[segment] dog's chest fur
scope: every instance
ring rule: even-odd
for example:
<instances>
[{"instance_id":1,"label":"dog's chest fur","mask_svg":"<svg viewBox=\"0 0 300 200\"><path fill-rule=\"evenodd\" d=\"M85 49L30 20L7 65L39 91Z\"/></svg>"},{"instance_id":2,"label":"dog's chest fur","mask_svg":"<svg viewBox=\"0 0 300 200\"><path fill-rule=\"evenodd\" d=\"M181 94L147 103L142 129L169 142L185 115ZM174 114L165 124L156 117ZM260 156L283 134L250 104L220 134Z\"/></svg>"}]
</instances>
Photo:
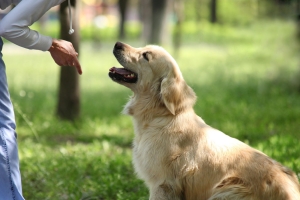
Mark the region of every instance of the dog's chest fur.
<instances>
[{"instance_id":1,"label":"dog's chest fur","mask_svg":"<svg viewBox=\"0 0 300 200\"><path fill-rule=\"evenodd\" d=\"M190 127L185 126L184 119L187 119L187 116L182 116L182 118L156 118L151 121L147 121L145 125L140 118L133 118L135 133L133 153L133 161L135 169L138 175L149 185L169 180L173 183L175 178L179 179L193 173L198 170L198 165L195 158L199 158L198 151L194 149L198 147L196 137L192 137L188 130L194 129ZM178 124L181 120L183 126L174 126L174 124ZM201 137L200 132L197 137Z\"/></svg>"},{"instance_id":2,"label":"dog's chest fur","mask_svg":"<svg viewBox=\"0 0 300 200\"><path fill-rule=\"evenodd\" d=\"M156 182L160 179L166 179L165 168L165 163L171 151L165 143L170 139L165 137L166 136L161 134L161 130L155 130L156 128L149 127L145 129L141 128L138 120L134 120L135 134L133 145L133 161L135 169L137 173L141 178L145 180L146 183L151 182Z\"/></svg>"}]
</instances>

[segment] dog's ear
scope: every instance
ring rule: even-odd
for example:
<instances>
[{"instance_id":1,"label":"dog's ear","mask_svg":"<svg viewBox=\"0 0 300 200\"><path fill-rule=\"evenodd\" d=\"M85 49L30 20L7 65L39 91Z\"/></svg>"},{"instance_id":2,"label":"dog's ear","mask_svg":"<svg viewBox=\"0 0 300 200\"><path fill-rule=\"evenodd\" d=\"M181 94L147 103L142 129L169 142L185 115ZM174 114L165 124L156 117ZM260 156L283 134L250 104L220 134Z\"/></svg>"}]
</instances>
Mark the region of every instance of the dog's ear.
<instances>
[{"instance_id":1,"label":"dog's ear","mask_svg":"<svg viewBox=\"0 0 300 200\"><path fill-rule=\"evenodd\" d=\"M168 110L174 115L175 115L177 106L178 105L180 101L181 91L182 87L181 86L182 82L184 82L180 71L173 67L172 68L172 69L162 81L160 91L162 100Z\"/></svg>"}]
</instances>

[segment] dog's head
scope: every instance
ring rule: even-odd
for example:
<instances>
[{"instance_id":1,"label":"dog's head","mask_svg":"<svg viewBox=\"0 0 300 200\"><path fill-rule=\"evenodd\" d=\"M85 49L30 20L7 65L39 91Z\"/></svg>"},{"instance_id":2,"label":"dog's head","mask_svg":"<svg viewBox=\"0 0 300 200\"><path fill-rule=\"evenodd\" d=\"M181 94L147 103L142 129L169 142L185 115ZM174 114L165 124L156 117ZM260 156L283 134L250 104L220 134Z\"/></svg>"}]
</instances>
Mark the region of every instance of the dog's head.
<instances>
[{"instance_id":1,"label":"dog's head","mask_svg":"<svg viewBox=\"0 0 300 200\"><path fill-rule=\"evenodd\" d=\"M157 97L173 115L187 103L186 101L189 100L189 104L194 104L196 98L194 93L190 87L185 82L178 66L176 62L168 52L161 47L153 45L149 45L142 48L135 48L121 42L117 42L114 47L113 52L117 60L125 68L118 68L114 67L110 69L109 75L112 80L131 89L136 95L147 94L151 94Z\"/></svg>"}]
</instances>

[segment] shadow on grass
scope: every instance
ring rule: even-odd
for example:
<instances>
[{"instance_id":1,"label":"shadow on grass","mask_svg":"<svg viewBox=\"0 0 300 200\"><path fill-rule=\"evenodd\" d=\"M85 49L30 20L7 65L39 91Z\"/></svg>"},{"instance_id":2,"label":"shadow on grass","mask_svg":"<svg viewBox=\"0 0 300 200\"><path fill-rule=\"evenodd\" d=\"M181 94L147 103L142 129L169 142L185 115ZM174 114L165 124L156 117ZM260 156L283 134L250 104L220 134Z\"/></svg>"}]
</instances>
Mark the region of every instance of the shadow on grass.
<instances>
[{"instance_id":1,"label":"shadow on grass","mask_svg":"<svg viewBox=\"0 0 300 200\"><path fill-rule=\"evenodd\" d=\"M88 134L86 135L79 134L81 135L68 134L66 135L52 135L45 138L48 139L44 141L44 143L50 145L51 147L55 147L59 146L64 145L68 143L72 145L79 144L87 145L95 141L106 141L113 145L118 146L122 148L126 148L130 149L132 146L132 139L127 137L125 138L121 135L107 135L105 134L98 136Z\"/></svg>"}]
</instances>

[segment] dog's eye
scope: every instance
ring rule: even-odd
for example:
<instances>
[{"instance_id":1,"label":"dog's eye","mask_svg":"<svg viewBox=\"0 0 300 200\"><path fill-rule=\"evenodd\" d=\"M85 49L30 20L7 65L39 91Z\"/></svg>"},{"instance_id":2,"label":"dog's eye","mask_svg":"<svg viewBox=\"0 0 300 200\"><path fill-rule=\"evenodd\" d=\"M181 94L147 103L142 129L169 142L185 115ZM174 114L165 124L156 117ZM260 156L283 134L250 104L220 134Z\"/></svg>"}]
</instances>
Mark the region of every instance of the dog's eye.
<instances>
[{"instance_id":1,"label":"dog's eye","mask_svg":"<svg viewBox=\"0 0 300 200\"><path fill-rule=\"evenodd\" d=\"M142 55L145 60L149 61L148 54L148 52L144 52Z\"/></svg>"}]
</instances>

